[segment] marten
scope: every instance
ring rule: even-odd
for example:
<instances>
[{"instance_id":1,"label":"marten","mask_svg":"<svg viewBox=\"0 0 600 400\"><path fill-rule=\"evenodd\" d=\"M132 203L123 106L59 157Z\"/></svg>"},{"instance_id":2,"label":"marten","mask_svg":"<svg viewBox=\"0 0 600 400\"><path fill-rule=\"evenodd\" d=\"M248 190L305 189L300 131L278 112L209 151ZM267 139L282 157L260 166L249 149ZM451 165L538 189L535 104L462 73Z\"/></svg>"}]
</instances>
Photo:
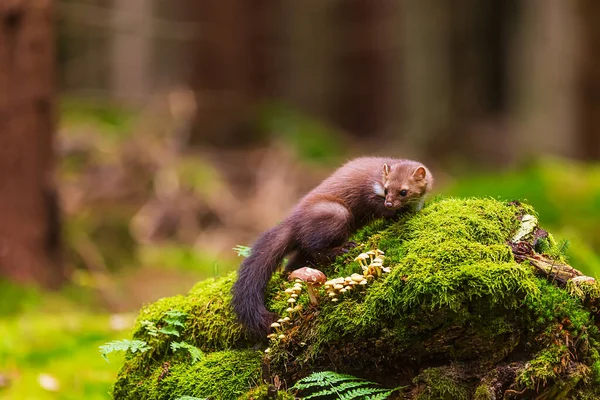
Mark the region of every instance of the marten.
<instances>
[{"instance_id":1,"label":"marten","mask_svg":"<svg viewBox=\"0 0 600 400\"><path fill-rule=\"evenodd\" d=\"M349 161L302 198L283 222L263 233L253 245L250 256L243 261L238 272L238 277L232 288L232 305L239 322L255 337L267 335L271 323L277 318L264 305L266 287L271 277L286 256L291 254L284 271L290 272L303 266L320 262L334 254L345 244L350 235L374 219L391 217L409 208L421 210L425 195L431 190L433 178L430 172L423 164L411 160L377 157L363 157Z\"/></svg>"}]
</instances>

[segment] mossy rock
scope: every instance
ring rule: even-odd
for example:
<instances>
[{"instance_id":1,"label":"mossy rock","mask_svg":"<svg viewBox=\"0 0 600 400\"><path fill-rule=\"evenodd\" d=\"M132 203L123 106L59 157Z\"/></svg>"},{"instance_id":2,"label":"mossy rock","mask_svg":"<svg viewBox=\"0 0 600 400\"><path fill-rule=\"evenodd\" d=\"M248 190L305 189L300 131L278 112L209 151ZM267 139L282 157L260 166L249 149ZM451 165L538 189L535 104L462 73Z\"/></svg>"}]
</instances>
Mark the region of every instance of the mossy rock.
<instances>
[{"instance_id":1,"label":"mossy rock","mask_svg":"<svg viewBox=\"0 0 600 400\"><path fill-rule=\"evenodd\" d=\"M288 314L288 296L284 290L293 286L278 273L272 278L267 295L267 305L273 311L290 318L270 341L268 351L250 341L232 315L229 303L234 274L199 283L186 295L161 300L141 310L133 337L147 342L152 350L128 355L114 388L114 397L120 399L175 399L183 395L225 399L250 398L286 398L290 392L272 393L265 384L284 389L314 371L329 370L355 375L391 388L404 385L405 389L400 395L413 399L487 399L512 398L594 398L600 379L600 335L597 325L597 285L593 282L581 290L567 290L546 277L536 275L536 270L526 262L516 262L509 243L522 224L521 216L535 213L528 205L485 199L437 198L416 214L407 213L395 220L377 221L353 236L357 246L323 270L330 279L363 272L354 258L361 252L378 248L385 252L385 265L390 272L347 291L334 302L321 288L319 305L311 306L304 291L296 300L304 309ZM192 344L206 353L195 365L185 352L173 352L168 343L176 339L166 334L150 335L144 321L151 321L157 327L164 326L170 310L184 311L189 316L177 340ZM530 247L550 254L557 263L564 263L551 235L540 240L529 235Z\"/></svg>"}]
</instances>

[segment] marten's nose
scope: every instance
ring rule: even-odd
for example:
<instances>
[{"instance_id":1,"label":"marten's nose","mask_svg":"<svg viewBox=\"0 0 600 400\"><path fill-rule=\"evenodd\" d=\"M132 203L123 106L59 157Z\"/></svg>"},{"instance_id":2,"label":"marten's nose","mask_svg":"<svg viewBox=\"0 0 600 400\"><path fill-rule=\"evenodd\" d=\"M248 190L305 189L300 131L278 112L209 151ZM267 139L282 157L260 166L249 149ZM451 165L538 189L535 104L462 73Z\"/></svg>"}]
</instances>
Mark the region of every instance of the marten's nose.
<instances>
[{"instance_id":1,"label":"marten's nose","mask_svg":"<svg viewBox=\"0 0 600 400\"><path fill-rule=\"evenodd\" d=\"M386 201L384 204L386 208L391 208L393 207L393 203L389 201Z\"/></svg>"}]
</instances>

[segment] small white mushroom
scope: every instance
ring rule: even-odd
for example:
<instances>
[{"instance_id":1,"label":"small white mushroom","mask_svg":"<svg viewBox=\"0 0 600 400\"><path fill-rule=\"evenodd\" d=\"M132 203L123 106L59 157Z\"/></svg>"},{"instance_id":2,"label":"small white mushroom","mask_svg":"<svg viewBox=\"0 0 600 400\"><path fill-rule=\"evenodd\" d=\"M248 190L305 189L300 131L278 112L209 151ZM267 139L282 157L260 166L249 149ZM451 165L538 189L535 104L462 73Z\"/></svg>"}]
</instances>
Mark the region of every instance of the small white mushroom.
<instances>
[{"instance_id":1,"label":"small white mushroom","mask_svg":"<svg viewBox=\"0 0 600 400\"><path fill-rule=\"evenodd\" d=\"M366 252L366 254L370 257L368 258L372 261L374 257L375 255L376 257L376 255L375 251L371 250Z\"/></svg>"},{"instance_id":2,"label":"small white mushroom","mask_svg":"<svg viewBox=\"0 0 600 400\"><path fill-rule=\"evenodd\" d=\"M365 253L362 253L358 255L354 260L359 262L361 266L366 266L366 259L369 259L369 255Z\"/></svg>"}]
</instances>

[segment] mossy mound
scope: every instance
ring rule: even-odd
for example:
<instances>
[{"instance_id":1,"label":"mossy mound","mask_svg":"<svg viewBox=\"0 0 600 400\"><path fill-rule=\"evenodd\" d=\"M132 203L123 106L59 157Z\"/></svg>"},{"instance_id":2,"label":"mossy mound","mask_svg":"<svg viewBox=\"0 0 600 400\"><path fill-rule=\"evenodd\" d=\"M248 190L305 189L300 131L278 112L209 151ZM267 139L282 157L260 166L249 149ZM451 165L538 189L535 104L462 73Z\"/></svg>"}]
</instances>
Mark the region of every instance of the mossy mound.
<instances>
[{"instance_id":1,"label":"mossy mound","mask_svg":"<svg viewBox=\"0 0 600 400\"><path fill-rule=\"evenodd\" d=\"M329 279L363 272L354 258L361 252L377 249L385 251L385 265L390 272L346 291L334 300L321 289L319 305L311 307L304 292L294 302L303 306L302 311L290 312L286 288L293 286L278 274L273 277L268 293L268 307L279 314L290 318L270 341L266 355L242 349L252 346L230 313L229 302L233 275L200 283L186 296L164 299L142 310L133 338L149 342L151 351L129 355L115 386L115 398L174 399L182 394L231 399L265 382L284 388L314 371L329 370L351 374L391 387L406 385L405 397L417 399L463 399L530 398L541 392L547 398L595 398L594 386L600 383L600 335L596 322L595 299L588 294L597 292L597 286L578 291L579 297L541 276L526 262L516 262L509 244L522 224L521 216L535 213L527 205L500 202L492 199L435 199L419 213L403 215L396 221L377 221L356 234L353 239L357 246L324 270ZM189 357L171 350L168 343L174 340L161 334L150 338L144 321L151 321L158 327L165 324L168 310L187 312L188 318L179 338L210 353L193 365ZM550 236L518 238L520 243L550 254L557 263L562 262L558 246ZM223 379L219 368L231 375L233 389L226 395L214 381ZM205 362L219 353L220 363L212 372L205 372ZM268 398L268 394L253 396L244 398ZM262 358L263 374L258 373Z\"/></svg>"}]
</instances>

